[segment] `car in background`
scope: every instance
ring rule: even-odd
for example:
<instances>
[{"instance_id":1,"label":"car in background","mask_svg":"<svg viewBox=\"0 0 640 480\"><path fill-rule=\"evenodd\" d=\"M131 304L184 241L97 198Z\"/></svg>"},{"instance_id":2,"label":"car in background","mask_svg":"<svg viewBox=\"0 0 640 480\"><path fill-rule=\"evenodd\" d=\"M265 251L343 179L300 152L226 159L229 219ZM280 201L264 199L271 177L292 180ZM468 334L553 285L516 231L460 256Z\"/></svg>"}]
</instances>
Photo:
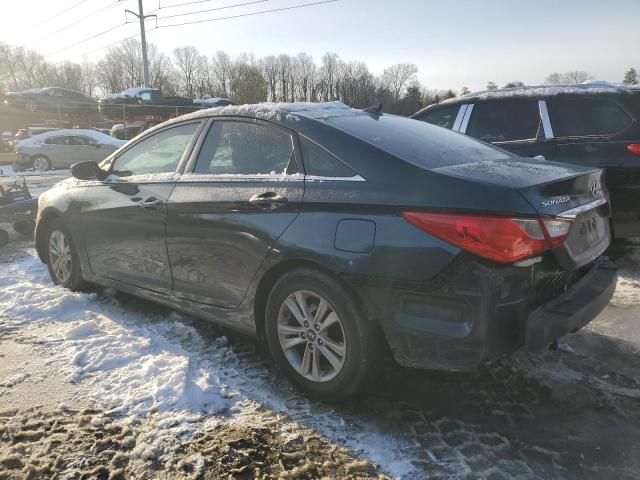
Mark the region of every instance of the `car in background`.
<instances>
[{"instance_id":1,"label":"car in background","mask_svg":"<svg viewBox=\"0 0 640 480\"><path fill-rule=\"evenodd\" d=\"M38 112L40 111L69 114L91 114L97 112L98 105L96 101L79 92L63 88L53 87L46 88L38 88L15 92L9 92L6 96L5 101L8 105L26 110L30 112Z\"/></svg>"},{"instance_id":2,"label":"car in background","mask_svg":"<svg viewBox=\"0 0 640 480\"><path fill-rule=\"evenodd\" d=\"M3 131L0 134L0 150L9 151L13 150L14 146L14 140L13 136L14 136L13 132L9 131Z\"/></svg>"},{"instance_id":3,"label":"car in background","mask_svg":"<svg viewBox=\"0 0 640 480\"><path fill-rule=\"evenodd\" d=\"M197 106L210 108L228 106L232 105L236 105L235 103L228 99L220 97L212 97L214 98L200 99L193 99L193 104Z\"/></svg>"},{"instance_id":4,"label":"car in background","mask_svg":"<svg viewBox=\"0 0 640 480\"><path fill-rule=\"evenodd\" d=\"M148 120L144 121L136 121L125 124L115 124L108 133L113 137L123 140L130 140L148 129L161 123L161 120Z\"/></svg>"},{"instance_id":5,"label":"car in background","mask_svg":"<svg viewBox=\"0 0 640 480\"><path fill-rule=\"evenodd\" d=\"M30 137L55 130L59 130L59 128L55 127L31 126L19 129L14 136L14 147L19 142Z\"/></svg>"},{"instance_id":6,"label":"car in background","mask_svg":"<svg viewBox=\"0 0 640 480\"><path fill-rule=\"evenodd\" d=\"M605 169L607 185L611 196L613 229L615 237L631 237L640 235L640 88L597 82L588 84L560 86L518 87L473 93L430 106L414 114L412 118L450 129L493 144L519 155L529 157L542 156L548 160Z\"/></svg>"},{"instance_id":7,"label":"car in background","mask_svg":"<svg viewBox=\"0 0 640 480\"><path fill-rule=\"evenodd\" d=\"M191 112L197 110L193 103L193 99L189 98L174 96L165 97L160 89L150 88L131 88L123 92L107 94L99 101L99 109L102 114L111 118L132 118L138 116L159 116L178 115Z\"/></svg>"},{"instance_id":8,"label":"car in background","mask_svg":"<svg viewBox=\"0 0 640 480\"><path fill-rule=\"evenodd\" d=\"M522 158L477 140L407 118L379 113L379 109L356 110L336 101L328 104L267 104L206 110L172 120L146 131L101 163L83 162L71 167L75 182L63 182L40 196L35 241L40 259L47 264L53 283L79 290L91 281L165 304L263 339L282 372L307 395L323 400L339 400L356 392L376 373L389 349L400 364L413 367L462 370L521 348L540 349L591 321L607 305L616 285L616 270L601 255L610 243L608 195L600 169Z\"/></svg>"},{"instance_id":9,"label":"car in background","mask_svg":"<svg viewBox=\"0 0 640 480\"><path fill-rule=\"evenodd\" d=\"M40 134L21 141L17 144L15 150L17 155L13 165L14 171L22 171L32 168L37 171L44 171L52 169L69 168L72 164L89 160L98 162L109 156L126 142L94 130L72 129L63 129Z\"/></svg>"}]
</instances>

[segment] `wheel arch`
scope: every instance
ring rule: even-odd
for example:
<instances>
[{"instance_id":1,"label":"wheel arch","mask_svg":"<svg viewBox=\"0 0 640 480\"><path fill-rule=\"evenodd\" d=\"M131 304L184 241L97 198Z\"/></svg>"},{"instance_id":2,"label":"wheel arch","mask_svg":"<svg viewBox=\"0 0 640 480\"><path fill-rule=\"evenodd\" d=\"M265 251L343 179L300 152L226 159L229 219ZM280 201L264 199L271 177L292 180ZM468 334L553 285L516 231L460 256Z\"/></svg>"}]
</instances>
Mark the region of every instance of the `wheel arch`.
<instances>
[{"instance_id":1,"label":"wheel arch","mask_svg":"<svg viewBox=\"0 0 640 480\"><path fill-rule=\"evenodd\" d=\"M254 316L257 336L260 340L264 340L265 336L265 319L266 307L269 295L278 279L288 272L294 270L302 268L308 268L317 270L329 276L339 283L352 297L356 302L364 316L374 322L377 328L381 328L379 321L367 308L365 303L361 297L349 284L342 279L338 273L315 261L307 259L286 259L270 267L264 274L259 281L254 299Z\"/></svg>"},{"instance_id":2,"label":"wheel arch","mask_svg":"<svg viewBox=\"0 0 640 480\"><path fill-rule=\"evenodd\" d=\"M47 259L46 252L47 252L46 243L47 241L46 234L49 225L54 219L62 217L62 213L54 207L47 207L39 214L39 218L36 225L35 236L35 245L38 256L43 263L46 263Z\"/></svg>"}]
</instances>

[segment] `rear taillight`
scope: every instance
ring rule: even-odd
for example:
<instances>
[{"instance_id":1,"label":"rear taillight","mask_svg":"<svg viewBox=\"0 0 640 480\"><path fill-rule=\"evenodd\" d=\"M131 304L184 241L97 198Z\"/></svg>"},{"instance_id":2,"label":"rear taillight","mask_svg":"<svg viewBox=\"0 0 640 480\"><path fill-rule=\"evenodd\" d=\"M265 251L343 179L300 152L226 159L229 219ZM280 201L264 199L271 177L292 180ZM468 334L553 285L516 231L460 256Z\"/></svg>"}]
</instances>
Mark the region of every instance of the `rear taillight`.
<instances>
[{"instance_id":1,"label":"rear taillight","mask_svg":"<svg viewBox=\"0 0 640 480\"><path fill-rule=\"evenodd\" d=\"M627 147L627 148L631 153L635 155L640 156L640 144L629 144Z\"/></svg>"},{"instance_id":2,"label":"rear taillight","mask_svg":"<svg viewBox=\"0 0 640 480\"><path fill-rule=\"evenodd\" d=\"M431 213L421 212L404 212L403 217L410 223L431 235L484 258L501 263L512 263L538 255L545 251L558 246L564 242L570 230L572 221L563 219L519 218Z\"/></svg>"}]
</instances>

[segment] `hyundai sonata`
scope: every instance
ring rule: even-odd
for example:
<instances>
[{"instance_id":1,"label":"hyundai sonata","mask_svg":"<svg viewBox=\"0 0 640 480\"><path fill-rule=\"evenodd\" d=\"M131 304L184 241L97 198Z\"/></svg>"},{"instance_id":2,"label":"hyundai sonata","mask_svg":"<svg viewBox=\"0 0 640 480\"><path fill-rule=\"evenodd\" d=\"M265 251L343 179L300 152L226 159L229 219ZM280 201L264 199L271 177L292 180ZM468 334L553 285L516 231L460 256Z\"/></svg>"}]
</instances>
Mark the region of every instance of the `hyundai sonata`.
<instances>
[{"instance_id":1,"label":"hyundai sonata","mask_svg":"<svg viewBox=\"0 0 640 480\"><path fill-rule=\"evenodd\" d=\"M226 107L202 111L164 123L148 131L100 163L86 162L74 165L71 178L40 196L36 236L37 250L56 284L80 290L87 282L104 285L153 300L266 340L277 365L296 386L315 399L338 400L356 392L373 375L388 350L401 365L452 370L470 369L487 360L522 348L539 349L590 322L607 304L615 287L616 271L601 255L610 243L609 204L601 170L522 158L458 133L415 120L380 113L379 109L356 110L339 103Z\"/></svg>"}]
</instances>

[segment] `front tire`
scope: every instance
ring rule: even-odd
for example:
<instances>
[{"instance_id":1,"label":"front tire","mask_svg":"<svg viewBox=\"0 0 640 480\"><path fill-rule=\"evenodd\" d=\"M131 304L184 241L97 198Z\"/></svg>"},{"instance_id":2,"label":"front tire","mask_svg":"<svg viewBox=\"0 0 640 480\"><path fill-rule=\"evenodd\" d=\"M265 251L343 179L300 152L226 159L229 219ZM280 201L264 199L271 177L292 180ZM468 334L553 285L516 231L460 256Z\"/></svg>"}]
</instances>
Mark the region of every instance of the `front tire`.
<instances>
[{"instance_id":1,"label":"front tire","mask_svg":"<svg viewBox=\"0 0 640 480\"><path fill-rule=\"evenodd\" d=\"M282 276L273 287L267 303L265 319L266 336L270 351L278 367L294 385L311 398L323 401L340 401L354 394L361 389L375 371L374 358L383 356L380 351L376 354L375 327L368 323L354 299L344 287L330 276L320 271L305 268L291 271Z\"/></svg>"},{"instance_id":2,"label":"front tire","mask_svg":"<svg viewBox=\"0 0 640 480\"><path fill-rule=\"evenodd\" d=\"M47 157L41 156L37 156L33 158L33 167L35 171L43 172L51 169L52 167L51 162Z\"/></svg>"},{"instance_id":3,"label":"front tire","mask_svg":"<svg viewBox=\"0 0 640 480\"><path fill-rule=\"evenodd\" d=\"M72 238L69 232L60 219L53 219L49 226L47 236L47 265L51 279L56 284L75 291L84 289L87 286L82 277L78 251Z\"/></svg>"}]
</instances>

